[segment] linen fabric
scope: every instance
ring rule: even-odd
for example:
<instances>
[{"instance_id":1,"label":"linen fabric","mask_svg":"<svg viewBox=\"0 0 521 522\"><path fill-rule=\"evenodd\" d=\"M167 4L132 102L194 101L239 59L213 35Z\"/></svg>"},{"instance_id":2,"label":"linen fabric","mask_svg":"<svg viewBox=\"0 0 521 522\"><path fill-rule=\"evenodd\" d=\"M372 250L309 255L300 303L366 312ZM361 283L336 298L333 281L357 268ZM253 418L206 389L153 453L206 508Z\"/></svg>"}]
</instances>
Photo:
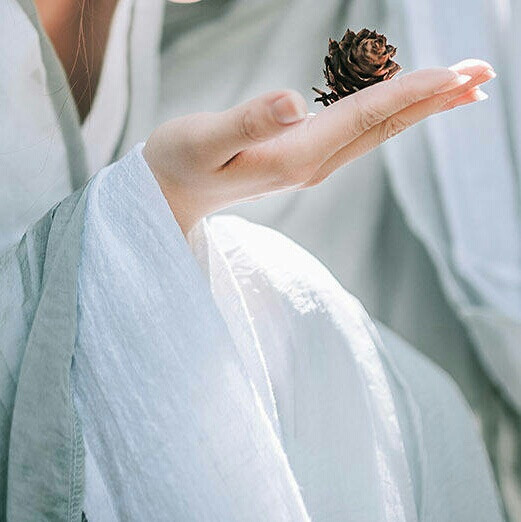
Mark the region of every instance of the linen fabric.
<instances>
[{"instance_id":1,"label":"linen fabric","mask_svg":"<svg viewBox=\"0 0 521 522\"><path fill-rule=\"evenodd\" d=\"M190 236L193 256L137 146L118 162L98 173L85 188L61 203L2 258L2 287L11 290L2 296L2 332L11 336L3 357L13 385L1 399L12 410L1 426L8 433L8 473L2 473L8 520L78 520L82 509L105 520L143 519L222 520L454 520L502 520L485 452L469 413L447 377L412 353L383 328L387 349L363 309L313 257L277 233L235 218L218 218L207 227L203 220ZM21 296L28 305L11 307L6 298ZM86 503L82 501L84 464L87 474ZM83 433L89 449L84 462ZM240 344L253 335L258 342ZM242 319L234 313L242 307ZM390 353L406 350L395 358ZM37 258L41 265L27 264Z\"/></svg>"},{"instance_id":2,"label":"linen fabric","mask_svg":"<svg viewBox=\"0 0 521 522\"><path fill-rule=\"evenodd\" d=\"M285 360L300 346L306 350L293 361L297 368L280 383L285 397L293 396L293 412L284 414L293 427L280 435L294 439L298 450L293 466L288 464L282 448L271 385L250 318L230 269L211 241L208 229L193 231L194 245L208 265L212 286L204 285L179 229L174 229L170 210L137 149L111 170L100 173L92 182L88 193L78 278L78 332L74 368L79 413L88 446L106 486L117 519L190 520L307 520L294 472L313 480L303 486L311 497L321 495L311 518L334 520L416 520L416 508L396 412L381 362L356 304L317 262L315 267L303 254L284 247L284 238L276 248L293 270L302 270L309 280L292 279L283 292L289 303L260 303L261 309L270 316L269 329L278 350L286 349ZM213 326L212 315L218 313L210 298L211 289L228 328ZM265 289L260 287L255 295L265 300ZM85 505L86 516L91 519L89 503ZM240 245L235 243L235 255L240 255Z\"/></svg>"},{"instance_id":3,"label":"linen fabric","mask_svg":"<svg viewBox=\"0 0 521 522\"><path fill-rule=\"evenodd\" d=\"M485 454L468 412L446 378L382 327L386 348L361 308L312 257L277 235L242 221L218 219L193 232L191 253L137 147L49 212L2 259L0 312L2 387L0 512L12 520L80 520L82 508L109 516L143 513L157 502L158 518L172 515L161 506L192 519L294 520L362 514L369 520L466 520L497 520L501 518ZM8 0L0 6L7 52L0 60L0 69L9 81L2 84L0 111L11 132L23 136L23 148L17 148L17 138L5 133L2 173L6 190L2 245L12 244L42 210L50 207L87 180L95 156L87 149L62 68L41 28L32 2ZM153 127L163 3L136 0L130 7L128 33L128 104L113 153L118 158ZM123 399L133 388L113 387L100 365L88 366L87 361L109 360L121 369L118 379L143 383L138 396L157 398L156 406ZM145 356L167 346L156 342L162 335L178 347L178 356L168 360ZM166 360L181 378L172 394L156 385L166 381ZM157 311L162 327L155 330L152 318L140 324L141 301ZM160 426L179 426L174 438L164 440L169 431L149 429L143 414ZM259 245L279 243L281 257L266 258ZM289 338L271 326L286 315ZM104 352L96 336L106 336L107 345L125 349ZM184 475L177 492L166 486L168 478L177 480ZM34 187L37 173L47 185L43 193ZM279 270L288 259L294 260L286 273ZM164 416L156 416L158 406L169 406ZM140 273L147 284L131 285ZM167 451L176 443L187 453ZM13 55L21 65L13 77ZM266 306L281 312L270 318ZM345 463L352 464L353 475L346 473ZM110 328L97 328L104 321L111 322ZM359 379L344 379L352 371ZM87 443L86 463L82 435Z\"/></svg>"}]
</instances>

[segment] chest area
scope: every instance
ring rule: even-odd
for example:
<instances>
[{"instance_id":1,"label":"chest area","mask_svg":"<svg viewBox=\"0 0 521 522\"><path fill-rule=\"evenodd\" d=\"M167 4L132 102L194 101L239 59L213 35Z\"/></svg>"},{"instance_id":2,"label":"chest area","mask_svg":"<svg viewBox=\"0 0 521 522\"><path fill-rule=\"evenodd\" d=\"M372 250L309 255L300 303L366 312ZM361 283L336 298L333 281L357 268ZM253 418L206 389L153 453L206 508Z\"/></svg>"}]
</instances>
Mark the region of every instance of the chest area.
<instances>
[{"instance_id":1,"label":"chest area","mask_svg":"<svg viewBox=\"0 0 521 522\"><path fill-rule=\"evenodd\" d=\"M41 22L65 70L69 85L76 104L81 122L85 119L90 111L100 78L112 20L116 6L118 0L53 0L35 0Z\"/></svg>"}]
</instances>

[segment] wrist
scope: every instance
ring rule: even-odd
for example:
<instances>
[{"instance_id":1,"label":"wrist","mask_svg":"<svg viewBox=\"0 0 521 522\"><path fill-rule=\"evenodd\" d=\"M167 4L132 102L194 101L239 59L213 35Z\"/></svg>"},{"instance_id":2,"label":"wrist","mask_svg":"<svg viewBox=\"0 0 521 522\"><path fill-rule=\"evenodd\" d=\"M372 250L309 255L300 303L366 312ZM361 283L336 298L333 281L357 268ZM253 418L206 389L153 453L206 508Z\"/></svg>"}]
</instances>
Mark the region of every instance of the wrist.
<instances>
[{"instance_id":1,"label":"wrist","mask_svg":"<svg viewBox=\"0 0 521 522\"><path fill-rule=\"evenodd\" d=\"M161 149L155 141L153 134L147 141L143 147L142 154L144 159L155 178L179 226L185 237L198 221L204 217L204 213L200 213L195 211L190 204L193 200L193 196L172 174L172 170L167 158L163 155Z\"/></svg>"}]
</instances>

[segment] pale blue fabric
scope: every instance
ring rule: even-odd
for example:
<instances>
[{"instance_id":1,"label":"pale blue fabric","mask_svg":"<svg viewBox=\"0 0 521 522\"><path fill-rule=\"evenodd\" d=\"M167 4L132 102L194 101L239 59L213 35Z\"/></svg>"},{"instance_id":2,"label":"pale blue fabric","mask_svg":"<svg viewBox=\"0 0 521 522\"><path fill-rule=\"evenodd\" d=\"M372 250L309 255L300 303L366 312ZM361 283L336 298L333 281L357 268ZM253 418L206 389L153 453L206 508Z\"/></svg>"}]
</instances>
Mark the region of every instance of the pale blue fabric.
<instances>
[{"instance_id":1,"label":"pale blue fabric","mask_svg":"<svg viewBox=\"0 0 521 522\"><path fill-rule=\"evenodd\" d=\"M301 499L301 487L309 498L321 498L310 515L312 519L406 522L417 520L411 480L391 394L376 349L369 336L360 309L323 267L282 237L270 247L287 261L278 271L288 275L284 284L266 279L255 294L267 318L255 317L252 333L269 327L275 345L294 359L296 368L280 386L286 396L293 396L294 411L283 416L293 427L280 437L269 375L262 372L262 355L269 345L256 343L236 327L242 324L245 331L251 320L246 314L241 322L240 284L236 285L209 234L193 239L208 261L210 286L203 277L169 208L137 147L114 167L99 173L89 186L78 278L78 321L75 366L78 411L84 425L83 432L119 520L307 520L307 502ZM268 287L280 288L281 304L265 300ZM288 466L286 437L294 439L292 459ZM239 269L260 273L264 268L254 263ZM234 220L225 226L226 233L234 237ZM253 243L263 248L266 244L259 235ZM234 245L235 256L241 255L241 244ZM92 505L84 505L88 518ZM302 348L303 354L289 352Z\"/></svg>"},{"instance_id":2,"label":"pale blue fabric","mask_svg":"<svg viewBox=\"0 0 521 522\"><path fill-rule=\"evenodd\" d=\"M0 258L0 328L2 372L1 467L0 487L1 517L8 520L79 520L83 495L83 452L79 420L73 408L69 375L76 335L76 283L85 198L83 192L77 192L51 211L25 235L21 242Z\"/></svg>"},{"instance_id":3,"label":"pale blue fabric","mask_svg":"<svg viewBox=\"0 0 521 522\"><path fill-rule=\"evenodd\" d=\"M87 186L56 207L2 258L0 274L2 289L1 311L2 355L12 379L10 387L1 393L6 415L2 420L2 463L1 485L9 520L78 520L84 500L83 431L106 451L94 454L108 459L103 477L118 516L155 513L154 519L223 520L341 520L354 516L358 520L497 521L501 516L488 462L466 407L445 376L384 330L385 347L359 303L347 294L319 262L279 234L235 218L219 218L211 222L209 248L219 246L241 290L263 352L280 423L280 438L268 406L255 391L258 378L253 378L229 333L233 316L222 315L212 297L218 272L200 270L137 146L119 162L99 173ZM83 397L83 428L72 402L71 365L88 360L81 354L73 360L75 350L113 357L111 367L84 367L84 376L107 375L106 381L85 381L81 389L97 394ZM146 397L163 400L160 417L146 417L157 410ZM407 506L406 495L411 494L412 506Z\"/></svg>"},{"instance_id":4,"label":"pale blue fabric","mask_svg":"<svg viewBox=\"0 0 521 522\"><path fill-rule=\"evenodd\" d=\"M0 517L8 512L10 520L79 520L84 496L82 430L74 409L70 372L78 329L78 267L82 259L104 259L93 240L88 249L82 248L83 230L100 230L109 245L113 226L124 239L130 253L139 248L157 262L178 246L190 293L194 290L195 300L186 299L179 311L190 304L195 318L205 311L202 339L212 332L225 344L230 342L230 331L212 300L211 290L172 218L153 206L143 211L138 229L148 226L160 234L138 241L126 218L136 211L136 197L145 193L157 204L161 199L151 177L138 178L140 170L129 169L137 184L124 184L128 157L114 167L112 178L106 173L63 202L28 231L23 241L0 260L0 355L1 386ZM9 50L17 49L15 69L9 52L0 56L0 71L8 81L2 82L0 102L1 120L13 122L9 128L3 126L2 174L18 199L9 199L5 208L14 217L1 241L10 242L37 214L31 176L40 175L47 185L37 204L47 209L87 178L77 116L60 66L38 24L31 1L1 3L3 35ZM331 324L323 322L323 331L338 334L337 322L344 323L348 331L355 326L368 345L376 347L385 367L399 419L399 426L411 476L415 511L420 520L500 520L500 516L486 459L467 412L442 376L428 364L422 366L406 348L402 352L408 363L393 369L371 324L355 301L355 314ZM237 504L214 495L207 482L199 485L198 492L210 493L204 506L188 503L178 508L196 518L214 508L222 519L232 519L249 507L253 515L276 520L341 515L327 499L326 479L343 475L343 469L331 458L326 473L319 460L306 459L294 436L291 387L280 365L268 363L268 352L264 353L276 400L285 414L279 414L283 436L289 441L283 451L275 435L280 431L252 416L259 433L270 434L265 451L253 456L251 469L244 466L247 479L242 485L237 470L230 474L243 489L250 483L262 455L272 471L258 496L246 491ZM167 118L167 111L154 114L154 97L159 77L157 47L160 33L162 3L136 1L129 38L131 100L118 151L124 151L145 135L155 117ZM266 274L263 296L273 292L300 326L313 329L308 317L288 298L303 276L295 265L281 280L276 270L260 270L263 260L257 240L248 246L253 250L247 276ZM242 245L255 238L275 243L277 237L244 223L231 220L211 227L226 248L228 263L234 267L234 237ZM88 196L103 190L109 178L115 205L102 204L100 214L85 214ZM260 22L258 37L271 28L270 9L279 3L271 2L236 20ZM327 293L310 280L304 297L314 296L322 313L329 317ZM97 274L104 287L132 280L124 257L120 276L115 266L110 267L114 276L109 282ZM251 395L241 363L234 367L246 406ZM217 437L228 448L233 441L252 447L225 428ZM334 484L355 489L359 468ZM165 90L186 102L186 97L166 74ZM336 4L323 11L321 27L328 32ZM165 274L165 264L155 263L148 267L150 280ZM360 495L352 500L371 506L368 517L378 512L373 499ZM258 328L267 350L271 347L268 321ZM314 352L315 369L336 360ZM342 445L314 445L318 458ZM121 287L113 296L114 302L129 306ZM330 405L352 421L342 408L341 393ZM237 97L237 92L214 84L215 92ZM177 70L187 89L193 89L190 78ZM226 49L238 49L234 38L222 42ZM129 324L129 331L146 346L134 324ZM146 282L134 294L148 299ZM28 107L34 104L41 110L13 111L13 107ZM277 267L287 260L274 257L268 265ZM231 458L227 463L217 451L216 458L223 466L235 463ZM24 182L27 187L26 201L17 191ZM345 340L340 335L335 346L338 356ZM306 393L306 373L301 373L300 388ZM306 349L305 342L295 347L287 342L285 349ZM388 351L401 343L386 339ZM340 293L337 283L329 276L324 277ZM197 492L187 491L186 499L194 500ZM328 392L326 374L318 374ZM320 436L320 424L308 434ZM234 276L245 276L240 263ZM112 215L110 227L100 216ZM351 509L350 498L338 497ZM85 339L97 332L87 327ZM322 411L313 399L306 404ZM22 135L22 147L14 147L15 142ZM142 468L149 478L155 470ZM257 78L259 90L267 84ZM127 207L127 216L116 212ZM188 438L188 447L194 448L194 441ZM154 186L156 193L142 189ZM278 238L287 249L294 248ZM400 517L400 511L386 515ZM315 47L316 58L323 53ZM117 330L106 333L117 337ZM300 492L300 483L308 485Z\"/></svg>"}]
</instances>

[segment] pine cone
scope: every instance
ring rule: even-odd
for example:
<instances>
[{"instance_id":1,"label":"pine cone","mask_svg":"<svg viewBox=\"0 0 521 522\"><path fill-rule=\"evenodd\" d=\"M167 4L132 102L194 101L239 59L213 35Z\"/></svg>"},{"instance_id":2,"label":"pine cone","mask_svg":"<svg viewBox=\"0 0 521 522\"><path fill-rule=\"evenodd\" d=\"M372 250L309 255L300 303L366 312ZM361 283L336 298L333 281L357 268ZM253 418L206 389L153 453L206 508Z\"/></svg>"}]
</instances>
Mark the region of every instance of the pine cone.
<instances>
[{"instance_id":1,"label":"pine cone","mask_svg":"<svg viewBox=\"0 0 521 522\"><path fill-rule=\"evenodd\" d=\"M396 48L387 44L386 36L363 28L358 34L348 29L340 42L329 38L329 54L325 58L325 68L324 72L327 86L332 90L329 94L315 87L311 88L321 96L314 100L327 106L344 97L382 81L390 79L402 69L400 65L392 60L396 53Z\"/></svg>"}]
</instances>

